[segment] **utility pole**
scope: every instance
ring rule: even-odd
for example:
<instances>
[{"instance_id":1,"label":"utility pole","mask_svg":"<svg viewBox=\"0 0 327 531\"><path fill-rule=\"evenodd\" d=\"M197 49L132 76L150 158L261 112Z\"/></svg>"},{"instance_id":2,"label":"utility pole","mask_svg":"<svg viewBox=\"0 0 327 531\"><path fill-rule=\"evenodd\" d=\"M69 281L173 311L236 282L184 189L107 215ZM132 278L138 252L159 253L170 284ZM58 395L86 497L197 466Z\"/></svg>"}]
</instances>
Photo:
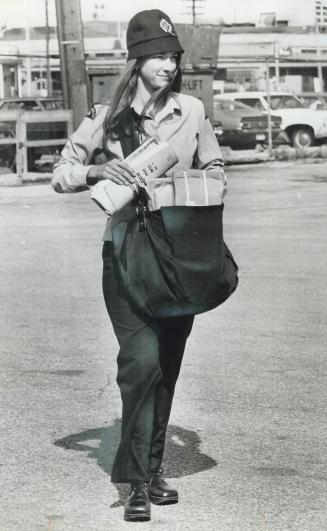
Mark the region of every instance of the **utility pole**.
<instances>
[{"instance_id":1,"label":"utility pole","mask_svg":"<svg viewBox=\"0 0 327 531\"><path fill-rule=\"evenodd\" d=\"M279 42L276 40L274 43L274 48L275 66L275 73L277 86L277 90L279 90L280 78L280 71L279 52Z\"/></svg>"},{"instance_id":2,"label":"utility pole","mask_svg":"<svg viewBox=\"0 0 327 531\"><path fill-rule=\"evenodd\" d=\"M269 61L269 57L266 57L266 81L267 99L268 107L267 111L268 125L268 148L269 156L271 159L273 155L272 144L272 130L271 109L271 92L270 88Z\"/></svg>"},{"instance_id":3,"label":"utility pole","mask_svg":"<svg viewBox=\"0 0 327 531\"><path fill-rule=\"evenodd\" d=\"M25 91L26 91L24 95L29 97L32 96L32 69L31 52L30 29L30 19L29 15L27 1L24 6L25 24L25 48L27 56L25 61L26 75L26 87ZM22 86L18 87L18 92L19 96L22 96L21 91L21 87Z\"/></svg>"},{"instance_id":4,"label":"utility pole","mask_svg":"<svg viewBox=\"0 0 327 531\"><path fill-rule=\"evenodd\" d=\"M32 74L31 57L29 54L26 58L26 71L27 91L27 95L28 97L32 96ZM25 33L25 39L27 42L27 53L30 54L31 47L30 40L30 32L29 21L26 22Z\"/></svg>"},{"instance_id":5,"label":"utility pole","mask_svg":"<svg viewBox=\"0 0 327 531\"><path fill-rule=\"evenodd\" d=\"M317 68L318 78L319 88L318 93L319 93L323 92L324 88L323 70L322 69L321 54L320 33L319 25L317 23L316 25L316 34L317 42L316 40L317 54Z\"/></svg>"},{"instance_id":6,"label":"utility pole","mask_svg":"<svg viewBox=\"0 0 327 531\"><path fill-rule=\"evenodd\" d=\"M86 114L88 106L87 77L85 63L83 31L80 2L79 0L56 0L57 27L61 69L61 75L64 105L65 108L69 108L73 110L73 127L76 129Z\"/></svg>"},{"instance_id":7,"label":"utility pole","mask_svg":"<svg viewBox=\"0 0 327 531\"><path fill-rule=\"evenodd\" d=\"M45 0L45 6L46 28L46 67L47 89L47 96L51 96L52 94L51 72L50 67L49 42L50 40L49 15L48 6L48 0Z\"/></svg>"},{"instance_id":8,"label":"utility pole","mask_svg":"<svg viewBox=\"0 0 327 531\"><path fill-rule=\"evenodd\" d=\"M201 8L203 8L203 4L204 0L183 0L185 1L191 4L192 5L187 5L188 9L191 9L192 15L192 23L194 26L197 22L196 18L197 18L198 15L202 15L203 14L203 10L202 12ZM198 11L198 9L199 7L200 9L200 11Z\"/></svg>"}]
</instances>

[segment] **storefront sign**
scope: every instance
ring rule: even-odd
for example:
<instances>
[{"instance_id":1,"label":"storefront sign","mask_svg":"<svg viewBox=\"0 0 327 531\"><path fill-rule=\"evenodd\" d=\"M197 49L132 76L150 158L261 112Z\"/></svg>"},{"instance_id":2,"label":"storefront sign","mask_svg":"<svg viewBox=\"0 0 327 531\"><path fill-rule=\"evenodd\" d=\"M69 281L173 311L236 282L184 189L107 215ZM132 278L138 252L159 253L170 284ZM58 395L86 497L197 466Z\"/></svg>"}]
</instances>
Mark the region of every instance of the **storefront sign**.
<instances>
[{"instance_id":1,"label":"storefront sign","mask_svg":"<svg viewBox=\"0 0 327 531\"><path fill-rule=\"evenodd\" d=\"M210 72L194 72L184 71L182 74L182 84L181 93L188 94L194 96L202 100L207 114L211 122L213 122L213 74Z\"/></svg>"}]
</instances>

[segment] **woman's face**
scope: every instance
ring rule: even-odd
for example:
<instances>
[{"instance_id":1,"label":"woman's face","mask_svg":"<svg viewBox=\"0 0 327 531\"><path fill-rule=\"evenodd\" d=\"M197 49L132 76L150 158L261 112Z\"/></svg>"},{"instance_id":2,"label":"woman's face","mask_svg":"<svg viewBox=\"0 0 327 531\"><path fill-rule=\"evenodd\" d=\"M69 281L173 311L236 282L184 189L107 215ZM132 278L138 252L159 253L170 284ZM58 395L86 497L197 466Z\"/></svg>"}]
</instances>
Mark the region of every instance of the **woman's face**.
<instances>
[{"instance_id":1,"label":"woman's face","mask_svg":"<svg viewBox=\"0 0 327 531\"><path fill-rule=\"evenodd\" d=\"M177 66L177 53L170 52L152 55L144 60L140 69L140 76L144 84L151 93L166 86L172 78Z\"/></svg>"}]
</instances>

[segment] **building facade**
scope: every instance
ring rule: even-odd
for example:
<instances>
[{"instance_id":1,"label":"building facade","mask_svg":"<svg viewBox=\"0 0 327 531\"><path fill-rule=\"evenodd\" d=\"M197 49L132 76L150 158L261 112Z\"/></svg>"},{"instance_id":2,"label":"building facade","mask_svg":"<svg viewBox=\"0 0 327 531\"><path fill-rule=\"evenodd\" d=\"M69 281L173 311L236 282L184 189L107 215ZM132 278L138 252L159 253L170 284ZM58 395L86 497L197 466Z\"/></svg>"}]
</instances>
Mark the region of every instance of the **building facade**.
<instances>
[{"instance_id":1,"label":"building facade","mask_svg":"<svg viewBox=\"0 0 327 531\"><path fill-rule=\"evenodd\" d=\"M251 27L232 27L223 29L220 41L219 59L216 80L224 82L219 84L223 90L227 90L234 84L233 90L243 90L248 87L252 90L261 90L266 88L267 67L268 68L271 88L275 90L285 90L296 93L309 92L327 92L327 34L316 31L314 27L298 28L276 27L259 28Z\"/></svg>"},{"instance_id":2,"label":"building facade","mask_svg":"<svg viewBox=\"0 0 327 531\"><path fill-rule=\"evenodd\" d=\"M327 33L320 31L316 24L297 28L275 23L273 26L237 25L221 27L219 50L214 50L215 64L208 65L214 75L215 91L242 90L247 88L253 90L265 89L268 68L271 88L286 90L296 93L327 91ZM48 95L57 96L61 94L60 64L56 28L49 28L49 59L46 58L46 28L31 28L27 36L25 28L6 31L0 39L0 97L17 96ZM84 42L86 65L91 94L94 101L110 99L115 79L125 64L127 54L125 37L127 25L101 21L95 21L84 25ZM51 70L51 87L47 86L47 67ZM313 20L315 20L315 4L310 0L313 5Z\"/></svg>"},{"instance_id":3,"label":"building facade","mask_svg":"<svg viewBox=\"0 0 327 531\"><path fill-rule=\"evenodd\" d=\"M325 30L327 27L327 4L323 4L320 0L315 0L315 24L321 29Z\"/></svg>"}]
</instances>

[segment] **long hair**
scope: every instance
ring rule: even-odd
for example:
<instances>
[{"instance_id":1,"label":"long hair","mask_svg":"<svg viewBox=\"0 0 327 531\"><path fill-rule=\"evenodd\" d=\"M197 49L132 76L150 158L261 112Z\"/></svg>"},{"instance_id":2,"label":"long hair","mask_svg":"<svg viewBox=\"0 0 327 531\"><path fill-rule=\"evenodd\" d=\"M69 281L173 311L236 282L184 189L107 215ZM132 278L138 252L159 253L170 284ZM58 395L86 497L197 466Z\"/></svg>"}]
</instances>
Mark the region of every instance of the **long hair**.
<instances>
[{"instance_id":1,"label":"long hair","mask_svg":"<svg viewBox=\"0 0 327 531\"><path fill-rule=\"evenodd\" d=\"M120 113L131 105L136 93L138 78L140 69L146 57L139 58L128 61L122 73L110 104L109 109L105 118L103 126L104 130L104 140L117 138L115 132L117 128ZM182 79L180 66L181 58L181 54L177 53L176 68L166 86L155 91L143 109L141 114L140 129L143 131L144 117L151 106L154 114L164 107L168 98L172 92L180 92Z\"/></svg>"}]
</instances>

